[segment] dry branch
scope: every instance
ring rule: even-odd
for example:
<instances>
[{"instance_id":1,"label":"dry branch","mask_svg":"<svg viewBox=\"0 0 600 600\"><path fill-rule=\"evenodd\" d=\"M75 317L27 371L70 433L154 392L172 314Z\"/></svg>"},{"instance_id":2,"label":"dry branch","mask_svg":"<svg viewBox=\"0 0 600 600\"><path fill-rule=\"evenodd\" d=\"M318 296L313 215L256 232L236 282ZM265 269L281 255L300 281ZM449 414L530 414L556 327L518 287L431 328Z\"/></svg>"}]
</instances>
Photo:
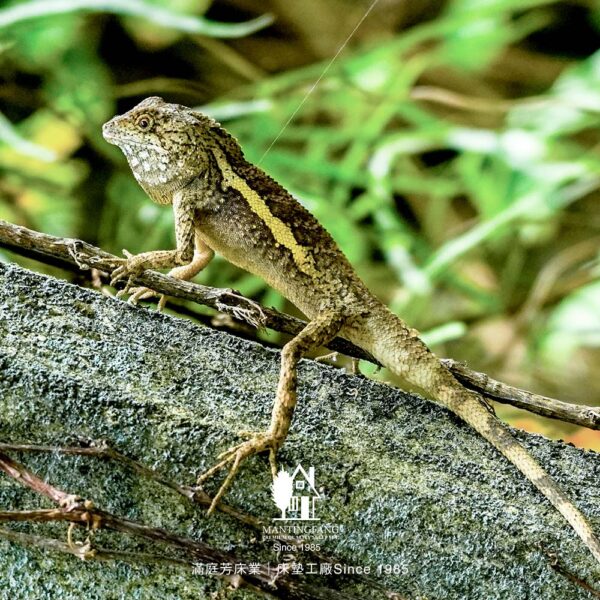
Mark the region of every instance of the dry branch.
<instances>
[{"instance_id":1,"label":"dry branch","mask_svg":"<svg viewBox=\"0 0 600 600\"><path fill-rule=\"evenodd\" d=\"M263 307L231 289L219 289L174 279L153 271L146 271L135 279L135 283L148 287L166 295L192 301L244 320L254 326L266 327L278 332L295 335L302 330L306 322L271 308ZM0 220L0 246L29 257L76 272L88 271L92 268L100 270L106 280L117 257L81 240L57 237L35 231ZM600 429L600 408L590 406L569 404L552 398L531 393L494 380L483 373L471 370L465 365L451 359L443 359L444 364L463 384L492 400L513 405L539 415L594 429ZM327 344L329 349L356 358L379 364L372 356L348 341L338 337Z\"/></svg>"}]
</instances>

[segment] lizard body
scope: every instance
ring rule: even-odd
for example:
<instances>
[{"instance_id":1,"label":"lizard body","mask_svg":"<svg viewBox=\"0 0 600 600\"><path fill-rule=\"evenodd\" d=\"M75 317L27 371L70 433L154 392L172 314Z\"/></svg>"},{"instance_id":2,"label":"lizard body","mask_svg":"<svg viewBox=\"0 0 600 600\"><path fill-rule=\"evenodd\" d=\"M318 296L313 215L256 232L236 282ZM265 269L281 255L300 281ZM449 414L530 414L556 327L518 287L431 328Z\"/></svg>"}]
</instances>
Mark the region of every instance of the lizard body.
<instances>
[{"instance_id":1,"label":"lizard body","mask_svg":"<svg viewBox=\"0 0 600 600\"><path fill-rule=\"evenodd\" d=\"M243 460L268 449L273 475L276 471L275 455L287 436L296 402L296 364L302 355L339 335L362 347L398 376L415 385L467 422L517 467L563 515L600 563L600 544L587 520L531 455L513 437L507 427L494 416L479 395L463 387L412 330L369 291L327 231L298 201L259 168L245 160L238 142L215 121L191 109L152 97L103 125L104 138L122 148L137 180L155 202L173 205L178 249L131 255L113 273L114 280L133 276L147 268L171 268L170 275L188 280L200 271L217 252L230 262L261 277L303 311L310 321L306 328L283 348L279 382L269 430L249 435L249 439L222 454L218 463L199 478L200 483L227 466L231 468L213 502L211 511L220 500ZM131 300L144 299L154 293L146 288L134 288Z\"/></svg>"}]
</instances>

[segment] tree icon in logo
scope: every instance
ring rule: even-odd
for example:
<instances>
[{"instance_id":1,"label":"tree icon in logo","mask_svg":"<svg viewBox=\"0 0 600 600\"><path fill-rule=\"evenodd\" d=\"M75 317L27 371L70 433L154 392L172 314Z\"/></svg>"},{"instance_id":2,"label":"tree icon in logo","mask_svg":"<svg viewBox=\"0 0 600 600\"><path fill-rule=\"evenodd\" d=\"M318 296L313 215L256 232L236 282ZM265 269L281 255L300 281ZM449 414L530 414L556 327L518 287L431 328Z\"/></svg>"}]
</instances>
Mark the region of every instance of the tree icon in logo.
<instances>
[{"instance_id":1,"label":"tree icon in logo","mask_svg":"<svg viewBox=\"0 0 600 600\"><path fill-rule=\"evenodd\" d=\"M290 505L290 501L293 495L293 480L291 475L283 469L281 469L273 481L271 488L272 496L274 502L281 511L282 514L280 518L282 520L286 520L286 511Z\"/></svg>"},{"instance_id":2,"label":"tree icon in logo","mask_svg":"<svg viewBox=\"0 0 600 600\"><path fill-rule=\"evenodd\" d=\"M315 486L315 469L311 466L306 470L299 464L291 474L283 469L278 472L271 486L272 499L277 507L281 510L281 516L273 520L285 520L316 521L321 520L315 516L315 501L322 499Z\"/></svg>"}]
</instances>

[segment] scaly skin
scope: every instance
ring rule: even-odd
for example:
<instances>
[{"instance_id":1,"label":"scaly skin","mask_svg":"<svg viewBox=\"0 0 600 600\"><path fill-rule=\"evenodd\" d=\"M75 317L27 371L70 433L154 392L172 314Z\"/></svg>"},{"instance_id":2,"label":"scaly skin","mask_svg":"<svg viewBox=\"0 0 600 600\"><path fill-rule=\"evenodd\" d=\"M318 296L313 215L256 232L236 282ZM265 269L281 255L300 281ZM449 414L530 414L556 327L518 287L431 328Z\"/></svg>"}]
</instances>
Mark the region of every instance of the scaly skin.
<instances>
[{"instance_id":1,"label":"scaly skin","mask_svg":"<svg viewBox=\"0 0 600 600\"><path fill-rule=\"evenodd\" d=\"M122 149L138 182L155 202L174 205L177 249L131 255L113 272L113 281L138 274L145 269L171 268L170 275L186 280L196 275L218 252L230 262L261 277L302 310L311 321L304 330L283 348L279 382L269 430L249 434L249 439L219 456L220 461L199 478L200 483L227 466L230 471L208 511L212 511L228 488L243 459L268 449L274 476L276 453L287 436L296 402L296 365L302 355L340 335L363 348L398 376L415 385L467 422L514 464L563 515L600 563L600 544L587 520L530 454L515 439L506 427L490 412L482 398L459 383L412 330L370 293L340 250L319 222L280 185L245 159L237 141L211 119L191 109L152 97L103 125L104 138ZM153 295L148 288L134 288L130 302Z\"/></svg>"}]
</instances>

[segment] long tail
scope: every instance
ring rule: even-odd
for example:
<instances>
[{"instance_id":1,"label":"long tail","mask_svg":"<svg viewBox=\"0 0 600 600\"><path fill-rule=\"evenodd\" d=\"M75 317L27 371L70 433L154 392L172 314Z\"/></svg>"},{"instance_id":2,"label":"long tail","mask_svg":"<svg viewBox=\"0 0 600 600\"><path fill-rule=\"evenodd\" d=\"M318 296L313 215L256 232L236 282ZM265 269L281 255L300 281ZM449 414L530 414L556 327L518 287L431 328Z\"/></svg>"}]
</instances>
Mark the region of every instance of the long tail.
<instances>
[{"instance_id":1,"label":"long tail","mask_svg":"<svg viewBox=\"0 0 600 600\"><path fill-rule=\"evenodd\" d=\"M439 401L449 408L464 420L493 445L524 474L563 516L592 553L598 562L600 562L600 543L587 519L575 506L566 494L525 448L515 439L505 425L494 416L483 404L477 394L465 391L463 387L462 393L454 388L441 391L437 396Z\"/></svg>"},{"instance_id":2,"label":"long tail","mask_svg":"<svg viewBox=\"0 0 600 600\"><path fill-rule=\"evenodd\" d=\"M515 439L506 426L489 411L479 395L463 387L440 362L419 338L416 331L409 328L382 305L380 310L374 310L360 333L350 332L347 337L369 352L394 373L410 383L418 386L465 421L496 448L522 472L566 519L594 556L600 563L600 543L586 518L574 505L567 495L524 447Z\"/></svg>"}]
</instances>

